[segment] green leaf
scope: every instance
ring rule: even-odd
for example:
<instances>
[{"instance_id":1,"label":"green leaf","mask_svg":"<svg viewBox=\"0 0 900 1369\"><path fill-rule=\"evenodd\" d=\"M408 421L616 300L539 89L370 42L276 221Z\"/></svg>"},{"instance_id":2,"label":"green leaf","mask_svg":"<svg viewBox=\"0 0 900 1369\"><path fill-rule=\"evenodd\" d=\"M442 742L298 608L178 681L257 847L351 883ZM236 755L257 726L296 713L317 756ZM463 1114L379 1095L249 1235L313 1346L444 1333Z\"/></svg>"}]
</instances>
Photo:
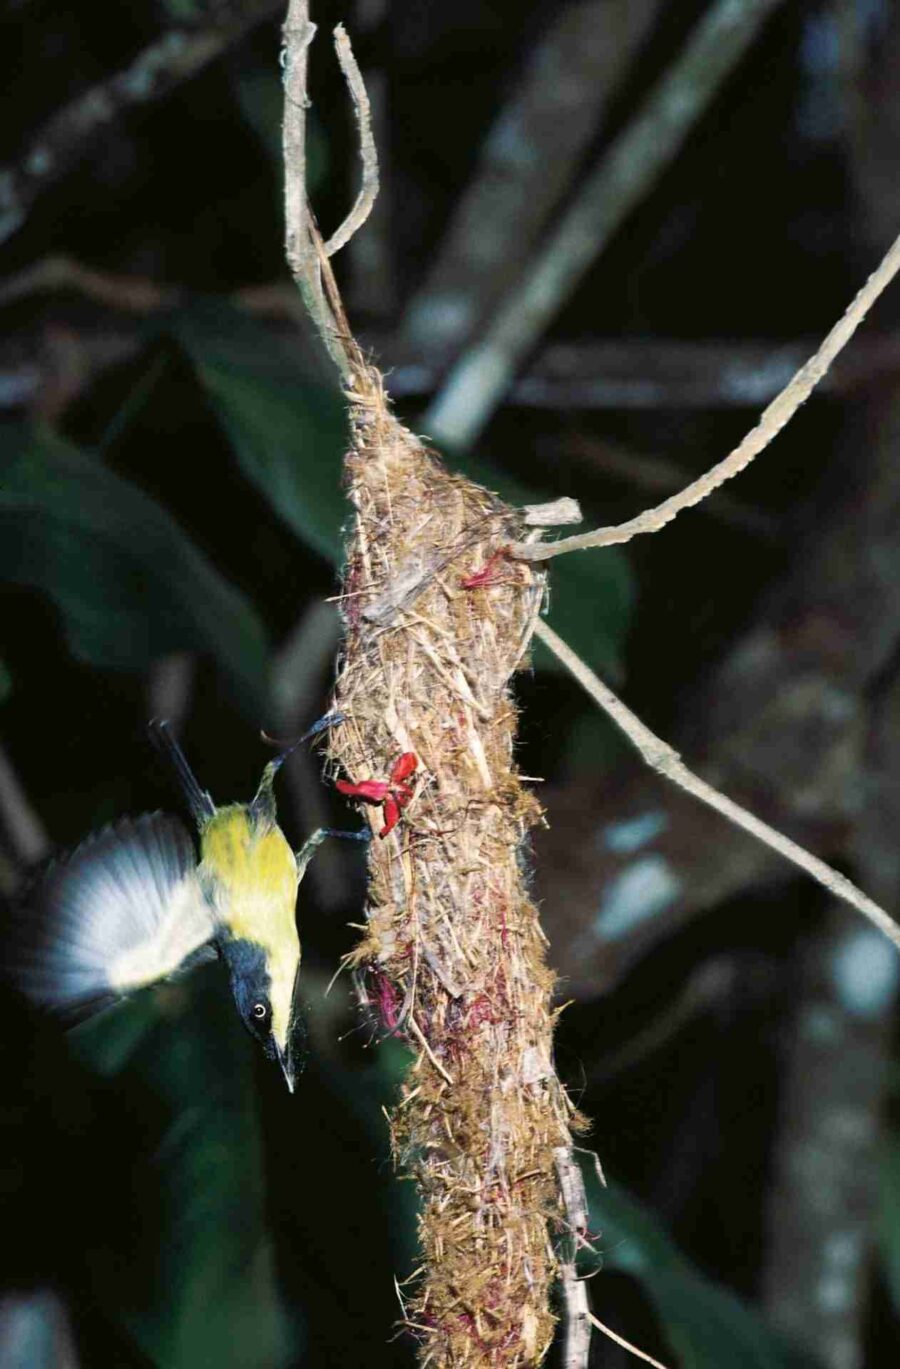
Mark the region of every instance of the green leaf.
<instances>
[{"instance_id":1,"label":"green leaf","mask_svg":"<svg viewBox=\"0 0 900 1369\"><path fill-rule=\"evenodd\" d=\"M344 405L337 391L305 380L298 367L296 355L268 329L228 307L203 303L180 313L175 322L175 334L189 355L244 473L263 492L273 507L304 543L337 565L342 558L341 526L349 511L341 491L342 461L348 438Z\"/></svg>"},{"instance_id":2,"label":"green leaf","mask_svg":"<svg viewBox=\"0 0 900 1369\"><path fill-rule=\"evenodd\" d=\"M99 1237L87 1233L91 1285L105 1315L118 1322L155 1365L178 1369L216 1364L217 1369L278 1369L296 1361L299 1346L290 1344L286 1311L280 1299L268 1231L263 1157L253 1073L253 1044L240 1027L220 966L208 966L178 983L145 993L75 1030L72 1045L81 1063L97 1075L115 1080L113 1100L122 1111L122 1133L97 1144L131 1145L129 1192L118 1195L124 1218Z\"/></svg>"},{"instance_id":3,"label":"green leaf","mask_svg":"<svg viewBox=\"0 0 900 1369\"><path fill-rule=\"evenodd\" d=\"M94 459L55 436L16 425L4 429L0 450L0 579L36 587L49 594L60 610L68 646L76 657L103 668L142 669L157 657L181 649L206 649L217 659L243 701L256 709L265 687L266 649L262 624L248 601L221 577L171 517L148 496Z\"/></svg>"},{"instance_id":4,"label":"green leaf","mask_svg":"<svg viewBox=\"0 0 900 1369\"><path fill-rule=\"evenodd\" d=\"M579 1272L586 1275L600 1269L615 1269L635 1276L653 1302L677 1358L679 1369L747 1369L814 1369L814 1362L771 1330L734 1294L712 1281L693 1266L679 1251L652 1213L617 1185L602 1186L592 1164L582 1161L591 1230L601 1234L594 1242L598 1254L583 1253L579 1260Z\"/></svg>"}]
</instances>

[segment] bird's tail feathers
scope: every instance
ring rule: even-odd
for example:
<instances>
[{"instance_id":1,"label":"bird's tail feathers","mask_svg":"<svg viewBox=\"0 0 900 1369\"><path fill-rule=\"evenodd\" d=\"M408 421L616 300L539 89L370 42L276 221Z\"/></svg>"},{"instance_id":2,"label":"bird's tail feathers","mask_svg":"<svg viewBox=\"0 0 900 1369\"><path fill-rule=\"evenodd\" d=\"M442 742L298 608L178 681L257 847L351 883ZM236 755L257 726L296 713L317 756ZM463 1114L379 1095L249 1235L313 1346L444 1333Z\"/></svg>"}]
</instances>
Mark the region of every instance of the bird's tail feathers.
<instances>
[{"instance_id":1,"label":"bird's tail feathers","mask_svg":"<svg viewBox=\"0 0 900 1369\"><path fill-rule=\"evenodd\" d=\"M209 792L201 788L182 749L172 733L168 721L153 719L149 725L149 733L160 752L171 766L180 785L192 814L198 826L202 827L215 814L215 806Z\"/></svg>"}]
</instances>

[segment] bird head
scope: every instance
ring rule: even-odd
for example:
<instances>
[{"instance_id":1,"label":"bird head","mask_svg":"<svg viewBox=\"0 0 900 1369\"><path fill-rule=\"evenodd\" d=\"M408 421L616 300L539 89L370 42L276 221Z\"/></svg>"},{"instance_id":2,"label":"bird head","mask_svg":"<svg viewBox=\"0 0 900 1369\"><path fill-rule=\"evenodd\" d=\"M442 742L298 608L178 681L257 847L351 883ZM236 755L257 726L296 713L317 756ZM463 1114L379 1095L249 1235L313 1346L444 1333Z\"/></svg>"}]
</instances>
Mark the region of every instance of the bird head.
<instances>
[{"instance_id":1,"label":"bird head","mask_svg":"<svg viewBox=\"0 0 900 1369\"><path fill-rule=\"evenodd\" d=\"M304 1062L305 1026L298 1002L297 987L300 954L298 944L293 956L288 952L274 956L268 955L262 946L245 939L227 939L222 946L229 973L234 1001L245 1028L261 1045L267 1057L278 1062L291 1093Z\"/></svg>"}]
</instances>

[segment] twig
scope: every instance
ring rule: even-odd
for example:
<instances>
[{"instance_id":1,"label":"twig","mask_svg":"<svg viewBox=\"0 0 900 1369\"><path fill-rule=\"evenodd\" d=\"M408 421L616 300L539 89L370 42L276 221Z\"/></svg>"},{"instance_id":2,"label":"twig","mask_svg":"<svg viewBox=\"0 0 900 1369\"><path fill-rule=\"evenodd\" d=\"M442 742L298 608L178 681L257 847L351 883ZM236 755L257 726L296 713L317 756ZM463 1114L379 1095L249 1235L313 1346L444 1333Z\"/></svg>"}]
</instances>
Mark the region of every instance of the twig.
<instances>
[{"instance_id":1,"label":"twig","mask_svg":"<svg viewBox=\"0 0 900 1369\"><path fill-rule=\"evenodd\" d=\"M284 95L283 146L285 173L285 254L290 271L300 291L307 311L342 378L347 380L351 372L347 355L340 343L337 323L326 299L322 284L318 252L314 236L316 232L307 200L306 183L306 111L308 107L307 80L308 50L317 28L309 21L309 0L290 0L284 29L282 50Z\"/></svg>"},{"instance_id":2,"label":"twig","mask_svg":"<svg viewBox=\"0 0 900 1369\"><path fill-rule=\"evenodd\" d=\"M567 1248L560 1258L560 1278L566 1310L566 1324L562 1360L564 1369L588 1369L591 1340L591 1322L586 1283L577 1276L576 1257L578 1249L585 1244L588 1225L588 1209L581 1169L575 1159L572 1146L561 1146L554 1149L554 1161L559 1182L560 1200L565 1214L566 1232L564 1244Z\"/></svg>"},{"instance_id":3,"label":"twig","mask_svg":"<svg viewBox=\"0 0 900 1369\"><path fill-rule=\"evenodd\" d=\"M326 250L307 200L305 140L308 50L317 28L309 21L309 0L289 0L288 14L284 29L283 61L285 98L284 103L283 142L285 173L285 248L286 258L307 310L332 360L345 383L349 384L365 370L363 359L345 316ZM359 133L362 141L367 127L358 103L358 92L350 89L359 114ZM375 155L374 141L360 149L365 168ZM352 67L353 80L361 86L363 81L354 61ZM346 80L351 81L351 70L342 63Z\"/></svg>"},{"instance_id":4,"label":"twig","mask_svg":"<svg viewBox=\"0 0 900 1369\"><path fill-rule=\"evenodd\" d=\"M544 560L564 552L625 543L638 534L658 531L685 509L699 503L722 484L744 469L771 442L807 399L834 359L850 339L870 308L900 268L900 240L899 236L816 352L765 410L759 422L728 456L675 496L621 525L574 536L549 544L517 544L510 552L521 559Z\"/></svg>"},{"instance_id":5,"label":"twig","mask_svg":"<svg viewBox=\"0 0 900 1369\"><path fill-rule=\"evenodd\" d=\"M767 402L786 385L815 344L811 339L763 342L729 339L639 338L549 343L510 387L508 401L518 407L542 409L629 409L638 410L747 407ZM67 256L51 256L7 277L0 286L0 309L36 295L53 295L68 291L119 313L152 316L180 304L187 294L181 286L136 275L101 272ZM378 329L368 328L363 335L364 344L374 355L391 356L391 394L396 397L425 395L435 390L447 358L442 334L425 337L415 351ZM819 384L819 392L846 393L871 387L900 373L900 334L869 329L848 354L842 354ZM275 324L305 320L304 305L288 280L240 287L225 298L236 308ZM96 352L97 321L79 315L76 327L87 351ZM0 351L0 366L10 375L14 362L24 361L22 336ZM99 356L91 372L120 361L130 342L123 332L120 345ZM10 380L11 398L0 403L13 403L21 385L34 385L30 377ZM131 351L144 340L144 333L135 333ZM357 245L371 238L371 224Z\"/></svg>"},{"instance_id":6,"label":"twig","mask_svg":"<svg viewBox=\"0 0 900 1369\"><path fill-rule=\"evenodd\" d=\"M591 1323L611 1340L618 1344L627 1351L658 1369L667 1369L661 1363L633 1345L599 1320L593 1313L588 1313Z\"/></svg>"},{"instance_id":7,"label":"twig","mask_svg":"<svg viewBox=\"0 0 900 1369\"><path fill-rule=\"evenodd\" d=\"M76 97L48 119L17 163L0 169L0 243L9 238L25 223L30 208L41 192L68 172L88 149L93 139L116 120L122 110L154 101L191 77L223 53L255 25L280 9L279 0L244 0L232 10L226 9L206 25L174 28L146 47L124 71L119 72Z\"/></svg>"},{"instance_id":8,"label":"twig","mask_svg":"<svg viewBox=\"0 0 900 1369\"><path fill-rule=\"evenodd\" d=\"M354 205L341 225L324 245L326 255L331 256L345 246L367 219L375 203L379 189L378 157L372 131L370 104L361 73L352 50L349 38L342 24L338 24L334 32L335 50L354 105L359 137L359 148L362 167L361 187Z\"/></svg>"},{"instance_id":9,"label":"twig","mask_svg":"<svg viewBox=\"0 0 900 1369\"><path fill-rule=\"evenodd\" d=\"M450 373L444 387L422 421L422 426L435 440L451 446L468 446L478 437L504 393L521 360L534 345L562 303L618 227L669 162L779 0L717 0L696 26L682 53L632 121L608 149L521 282L511 289L483 337L464 355Z\"/></svg>"},{"instance_id":10,"label":"twig","mask_svg":"<svg viewBox=\"0 0 900 1369\"><path fill-rule=\"evenodd\" d=\"M685 472L682 466L665 458L622 447L615 443L577 433L547 446L557 462L560 456L600 474L617 478L658 497L680 488L685 478ZM779 529L778 520L771 514L722 493L706 510L707 515L729 523L749 533L771 540L777 536Z\"/></svg>"},{"instance_id":11,"label":"twig","mask_svg":"<svg viewBox=\"0 0 900 1369\"><path fill-rule=\"evenodd\" d=\"M676 752L647 728L552 629L547 623L539 620L534 632L554 653L593 700L628 737L648 765L761 841L810 875L825 888L864 915L900 949L900 926L882 909L845 877L699 778L685 766Z\"/></svg>"},{"instance_id":12,"label":"twig","mask_svg":"<svg viewBox=\"0 0 900 1369\"><path fill-rule=\"evenodd\" d=\"M0 288L0 308L32 295L48 293L69 289L87 298L110 307L143 315L170 308L179 302L183 292L177 287L160 284L148 278L99 272L63 254L44 258L5 280Z\"/></svg>"}]
</instances>

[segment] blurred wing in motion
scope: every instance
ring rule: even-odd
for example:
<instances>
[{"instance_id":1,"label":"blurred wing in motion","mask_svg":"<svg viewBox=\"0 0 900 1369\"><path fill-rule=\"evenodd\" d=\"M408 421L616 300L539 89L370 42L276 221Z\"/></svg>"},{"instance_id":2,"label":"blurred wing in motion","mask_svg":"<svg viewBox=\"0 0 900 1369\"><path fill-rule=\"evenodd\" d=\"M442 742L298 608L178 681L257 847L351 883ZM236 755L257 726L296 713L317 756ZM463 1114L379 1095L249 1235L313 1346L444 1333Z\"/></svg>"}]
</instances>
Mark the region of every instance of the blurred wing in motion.
<instances>
[{"instance_id":1,"label":"blurred wing in motion","mask_svg":"<svg viewBox=\"0 0 900 1369\"><path fill-rule=\"evenodd\" d=\"M0 974L37 1006L81 1017L98 1010L128 992L192 966L216 933L212 911L203 897L196 874L197 856L186 828L172 816L156 813L121 821L89 837L68 856L54 862L34 887L2 936Z\"/></svg>"}]
</instances>

